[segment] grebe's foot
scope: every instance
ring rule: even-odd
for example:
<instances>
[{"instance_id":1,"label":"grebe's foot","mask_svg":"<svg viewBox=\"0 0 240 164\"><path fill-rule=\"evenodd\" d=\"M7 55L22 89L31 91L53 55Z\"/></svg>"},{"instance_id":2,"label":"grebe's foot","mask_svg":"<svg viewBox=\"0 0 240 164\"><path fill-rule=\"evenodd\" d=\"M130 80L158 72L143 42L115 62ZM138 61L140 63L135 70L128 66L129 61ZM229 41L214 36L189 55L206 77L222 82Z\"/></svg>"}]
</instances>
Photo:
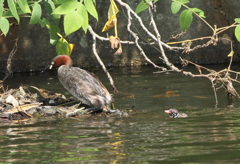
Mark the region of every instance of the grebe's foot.
<instances>
[{"instance_id":1,"label":"grebe's foot","mask_svg":"<svg viewBox=\"0 0 240 164\"><path fill-rule=\"evenodd\" d=\"M85 111L89 113L95 113L102 112L102 109L98 109L98 108L93 107L91 108L87 108Z\"/></svg>"},{"instance_id":2,"label":"grebe's foot","mask_svg":"<svg viewBox=\"0 0 240 164\"><path fill-rule=\"evenodd\" d=\"M112 115L113 116L125 117L129 117L129 114L127 112L118 110L119 109L111 110L113 109L108 109L108 114Z\"/></svg>"}]
</instances>

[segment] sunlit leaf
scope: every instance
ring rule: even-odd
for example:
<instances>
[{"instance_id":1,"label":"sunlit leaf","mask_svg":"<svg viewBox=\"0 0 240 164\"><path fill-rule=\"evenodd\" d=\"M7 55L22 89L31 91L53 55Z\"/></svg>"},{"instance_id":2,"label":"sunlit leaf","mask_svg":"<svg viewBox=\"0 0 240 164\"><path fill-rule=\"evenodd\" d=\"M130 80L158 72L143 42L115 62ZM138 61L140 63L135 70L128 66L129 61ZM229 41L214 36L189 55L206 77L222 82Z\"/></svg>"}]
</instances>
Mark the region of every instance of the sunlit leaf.
<instances>
[{"instance_id":1,"label":"sunlit leaf","mask_svg":"<svg viewBox=\"0 0 240 164\"><path fill-rule=\"evenodd\" d=\"M176 14L181 8L181 4L180 4L177 2L172 2L171 6L171 10L173 14Z\"/></svg>"},{"instance_id":2,"label":"sunlit leaf","mask_svg":"<svg viewBox=\"0 0 240 164\"><path fill-rule=\"evenodd\" d=\"M79 11L80 13L81 14L83 18L83 22L82 27L85 33L87 32L89 21L88 17L88 13L85 6L82 4L81 3L78 9L78 13Z\"/></svg>"},{"instance_id":3,"label":"sunlit leaf","mask_svg":"<svg viewBox=\"0 0 240 164\"><path fill-rule=\"evenodd\" d=\"M109 19L105 24L105 25L102 30L102 32L103 32L111 28L112 27L114 27L117 21L117 19L116 15L119 11L114 1L112 0L111 1L111 2L108 12L108 19Z\"/></svg>"},{"instance_id":4,"label":"sunlit leaf","mask_svg":"<svg viewBox=\"0 0 240 164\"><path fill-rule=\"evenodd\" d=\"M69 43L69 56L71 54L75 45L71 43L70 45Z\"/></svg>"},{"instance_id":5,"label":"sunlit leaf","mask_svg":"<svg viewBox=\"0 0 240 164\"><path fill-rule=\"evenodd\" d=\"M180 26L182 30L183 31L184 31L188 28L189 28L192 22L192 12L190 10L186 9L187 10L182 11L180 15Z\"/></svg>"},{"instance_id":6,"label":"sunlit leaf","mask_svg":"<svg viewBox=\"0 0 240 164\"><path fill-rule=\"evenodd\" d=\"M9 22L6 18L2 17L1 19L0 17L0 26L1 24L0 29L5 36L6 36L9 30L9 25L10 27Z\"/></svg>"},{"instance_id":7,"label":"sunlit leaf","mask_svg":"<svg viewBox=\"0 0 240 164\"><path fill-rule=\"evenodd\" d=\"M4 0L0 0L0 17L2 17L2 14L4 10L3 4Z\"/></svg>"},{"instance_id":8,"label":"sunlit leaf","mask_svg":"<svg viewBox=\"0 0 240 164\"><path fill-rule=\"evenodd\" d=\"M191 8L192 11L199 13L199 12L203 12L201 9L197 8Z\"/></svg>"},{"instance_id":9,"label":"sunlit leaf","mask_svg":"<svg viewBox=\"0 0 240 164\"><path fill-rule=\"evenodd\" d=\"M228 55L228 57L232 57L234 55L234 51L231 51Z\"/></svg>"},{"instance_id":10,"label":"sunlit leaf","mask_svg":"<svg viewBox=\"0 0 240 164\"><path fill-rule=\"evenodd\" d=\"M191 8L192 11L196 13L201 17L205 18L204 11L198 8Z\"/></svg>"},{"instance_id":11,"label":"sunlit leaf","mask_svg":"<svg viewBox=\"0 0 240 164\"><path fill-rule=\"evenodd\" d=\"M206 18L204 14L204 12L200 12L198 15L203 18Z\"/></svg>"},{"instance_id":12,"label":"sunlit leaf","mask_svg":"<svg viewBox=\"0 0 240 164\"><path fill-rule=\"evenodd\" d=\"M96 17L97 22L98 20L98 14L94 5L93 1L91 0L84 0L84 3L87 10L95 19Z\"/></svg>"},{"instance_id":13,"label":"sunlit leaf","mask_svg":"<svg viewBox=\"0 0 240 164\"><path fill-rule=\"evenodd\" d=\"M30 20L30 24L34 24L38 23L41 17L42 13L41 5L37 3L36 2L33 6L33 8L32 15Z\"/></svg>"},{"instance_id":14,"label":"sunlit leaf","mask_svg":"<svg viewBox=\"0 0 240 164\"><path fill-rule=\"evenodd\" d=\"M24 13L31 13L31 11L27 2L27 0L18 0L17 2L21 9Z\"/></svg>"},{"instance_id":15,"label":"sunlit leaf","mask_svg":"<svg viewBox=\"0 0 240 164\"><path fill-rule=\"evenodd\" d=\"M238 25L237 27L236 25L235 31L235 35L238 41L240 42L240 25Z\"/></svg>"},{"instance_id":16,"label":"sunlit leaf","mask_svg":"<svg viewBox=\"0 0 240 164\"><path fill-rule=\"evenodd\" d=\"M19 24L20 20L20 19L16 9L16 5L14 1L15 0L7 0L9 8L12 14L16 19L18 22Z\"/></svg>"},{"instance_id":17,"label":"sunlit leaf","mask_svg":"<svg viewBox=\"0 0 240 164\"><path fill-rule=\"evenodd\" d=\"M54 10L52 14L66 14L70 12L75 11L78 7L79 3L80 4L79 2L75 0L70 0L72 1L68 1L59 6Z\"/></svg>"},{"instance_id":18,"label":"sunlit leaf","mask_svg":"<svg viewBox=\"0 0 240 164\"><path fill-rule=\"evenodd\" d=\"M114 0L110 0L111 2L108 12L108 20L112 15L116 15L119 11L118 8L115 3Z\"/></svg>"},{"instance_id":19,"label":"sunlit leaf","mask_svg":"<svg viewBox=\"0 0 240 164\"><path fill-rule=\"evenodd\" d=\"M235 18L235 20L234 18L235 22L240 23L240 18Z\"/></svg>"},{"instance_id":20,"label":"sunlit leaf","mask_svg":"<svg viewBox=\"0 0 240 164\"><path fill-rule=\"evenodd\" d=\"M74 46L73 44L69 44L66 39L62 38L60 38L57 43L56 48L56 50L58 55L62 55L64 54L66 55L70 55Z\"/></svg>"},{"instance_id":21,"label":"sunlit leaf","mask_svg":"<svg viewBox=\"0 0 240 164\"><path fill-rule=\"evenodd\" d=\"M73 11L71 12L70 12L67 14L66 15L64 18L64 31L66 35L66 36L76 31L81 27L83 23L83 19L82 15L78 12L77 11Z\"/></svg>"},{"instance_id":22,"label":"sunlit leaf","mask_svg":"<svg viewBox=\"0 0 240 164\"><path fill-rule=\"evenodd\" d=\"M102 32L103 32L111 28L111 27L115 27L114 26L117 21L116 15L112 15L110 19L107 21L102 30Z\"/></svg>"}]
</instances>

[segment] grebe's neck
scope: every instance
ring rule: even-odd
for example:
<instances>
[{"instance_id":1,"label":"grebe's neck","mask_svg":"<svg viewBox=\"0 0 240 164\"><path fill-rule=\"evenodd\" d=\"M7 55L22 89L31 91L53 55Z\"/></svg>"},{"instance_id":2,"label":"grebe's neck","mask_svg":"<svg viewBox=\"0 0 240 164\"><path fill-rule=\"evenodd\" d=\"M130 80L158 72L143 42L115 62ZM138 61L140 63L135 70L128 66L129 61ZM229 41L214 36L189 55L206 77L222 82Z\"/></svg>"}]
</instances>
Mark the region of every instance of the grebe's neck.
<instances>
[{"instance_id":1,"label":"grebe's neck","mask_svg":"<svg viewBox=\"0 0 240 164\"><path fill-rule=\"evenodd\" d=\"M56 56L53 60L52 62L54 66L58 67L62 65L71 66L72 66L72 58L71 60L70 56L66 55L58 55L60 56Z\"/></svg>"}]
</instances>

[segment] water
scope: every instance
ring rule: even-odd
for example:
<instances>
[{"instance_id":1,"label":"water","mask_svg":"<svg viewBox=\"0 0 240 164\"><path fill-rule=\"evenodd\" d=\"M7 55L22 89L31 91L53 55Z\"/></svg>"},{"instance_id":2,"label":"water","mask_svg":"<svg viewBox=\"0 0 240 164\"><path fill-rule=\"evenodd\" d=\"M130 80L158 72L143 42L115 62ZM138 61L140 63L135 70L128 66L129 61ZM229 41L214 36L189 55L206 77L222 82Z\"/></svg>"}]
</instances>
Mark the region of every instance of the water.
<instances>
[{"instance_id":1,"label":"water","mask_svg":"<svg viewBox=\"0 0 240 164\"><path fill-rule=\"evenodd\" d=\"M135 69L128 68L113 70L110 72L114 79L116 86L120 92L114 95L115 107L122 109L136 109L128 118L110 117L64 118L43 118L7 123L0 123L0 163L125 163L194 163L239 163L240 135L240 125L239 100L235 104L235 108L225 108L227 104L226 94L224 90L218 90L219 109L214 108L215 102L214 95L210 83L207 79L186 77L176 73L162 74L152 74L157 70L149 67L143 67ZM15 74L5 82L5 86L13 87L17 87L21 84L26 86L33 85L37 87L63 93L70 97L70 94L59 84L55 71L42 74L37 73ZM180 112L188 113L188 118L171 119L163 111L170 108L178 108ZM105 75L100 71L95 71L96 74L111 92L111 88ZM236 89L240 88L236 84ZM30 91L35 92L32 88Z\"/></svg>"}]
</instances>

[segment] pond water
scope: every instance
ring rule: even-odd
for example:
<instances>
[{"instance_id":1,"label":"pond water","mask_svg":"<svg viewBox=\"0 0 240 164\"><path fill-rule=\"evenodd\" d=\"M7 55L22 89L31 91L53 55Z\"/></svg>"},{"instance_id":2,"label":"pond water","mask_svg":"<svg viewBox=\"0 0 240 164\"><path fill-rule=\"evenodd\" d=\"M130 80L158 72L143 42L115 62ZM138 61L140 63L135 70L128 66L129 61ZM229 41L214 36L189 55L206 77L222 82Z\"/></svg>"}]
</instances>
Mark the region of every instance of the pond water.
<instances>
[{"instance_id":1,"label":"pond water","mask_svg":"<svg viewBox=\"0 0 240 164\"><path fill-rule=\"evenodd\" d=\"M240 163L240 158L239 154L240 146L240 125L239 100L236 101L235 108L226 108L227 104L226 93L222 88L218 93L219 108L215 109L215 101L211 84L208 80L201 78L194 78L186 77L176 73L160 74L154 74L156 69L149 67L139 67L137 68L118 68L110 71L110 72L120 93L114 95L115 107L120 109L133 108L134 112L128 117L99 117L55 118L57 117L33 119L25 122L21 121L6 123L0 123L0 163L167 163ZM16 88L20 85L28 86L33 85L39 88L43 88L70 96L58 81L55 71L41 73L27 73L15 74L7 79L5 83L10 88ZM187 113L189 117L185 118L172 119L163 111L170 108L177 108L181 112ZM112 93L108 80L103 72L99 71L94 72ZM236 90L240 87L236 85ZM32 88L30 91L35 92ZM219 68L214 66L210 67Z\"/></svg>"}]
</instances>

